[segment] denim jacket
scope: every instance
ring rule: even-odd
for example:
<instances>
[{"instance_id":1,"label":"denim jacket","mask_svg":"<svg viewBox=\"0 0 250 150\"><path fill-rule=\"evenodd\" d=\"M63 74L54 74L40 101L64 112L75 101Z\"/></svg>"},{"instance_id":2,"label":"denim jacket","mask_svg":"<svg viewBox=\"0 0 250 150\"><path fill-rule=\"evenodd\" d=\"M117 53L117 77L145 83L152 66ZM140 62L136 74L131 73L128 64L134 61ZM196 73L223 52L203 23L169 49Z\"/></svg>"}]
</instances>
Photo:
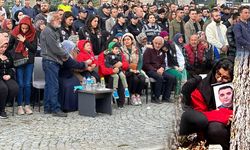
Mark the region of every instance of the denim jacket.
<instances>
[{"instance_id":1,"label":"denim jacket","mask_svg":"<svg viewBox=\"0 0 250 150\"><path fill-rule=\"evenodd\" d=\"M250 21L249 21L246 23L241 21L234 25L234 26L233 30L235 35L236 45L237 50L250 50Z\"/></svg>"}]
</instances>

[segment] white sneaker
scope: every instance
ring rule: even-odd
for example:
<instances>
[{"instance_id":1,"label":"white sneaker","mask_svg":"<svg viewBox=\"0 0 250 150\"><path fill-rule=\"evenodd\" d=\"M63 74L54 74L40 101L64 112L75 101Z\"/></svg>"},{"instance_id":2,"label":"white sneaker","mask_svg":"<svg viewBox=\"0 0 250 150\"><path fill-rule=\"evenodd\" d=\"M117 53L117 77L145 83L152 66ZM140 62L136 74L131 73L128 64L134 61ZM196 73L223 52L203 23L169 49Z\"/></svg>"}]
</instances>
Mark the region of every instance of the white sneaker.
<instances>
[{"instance_id":1,"label":"white sneaker","mask_svg":"<svg viewBox=\"0 0 250 150\"><path fill-rule=\"evenodd\" d=\"M131 101L132 105L136 106L137 105L138 105L137 99L135 95L132 95L131 97Z\"/></svg>"},{"instance_id":2,"label":"white sneaker","mask_svg":"<svg viewBox=\"0 0 250 150\"><path fill-rule=\"evenodd\" d=\"M138 96L136 97L138 105L142 105L142 103L140 95L136 95Z\"/></svg>"},{"instance_id":3,"label":"white sneaker","mask_svg":"<svg viewBox=\"0 0 250 150\"><path fill-rule=\"evenodd\" d=\"M18 109L17 114L20 115L24 115L24 111L22 106L18 106Z\"/></svg>"},{"instance_id":4,"label":"white sneaker","mask_svg":"<svg viewBox=\"0 0 250 150\"><path fill-rule=\"evenodd\" d=\"M33 114L32 109L31 111L30 105L25 105L24 109L26 114L31 115L29 114Z\"/></svg>"}]
</instances>

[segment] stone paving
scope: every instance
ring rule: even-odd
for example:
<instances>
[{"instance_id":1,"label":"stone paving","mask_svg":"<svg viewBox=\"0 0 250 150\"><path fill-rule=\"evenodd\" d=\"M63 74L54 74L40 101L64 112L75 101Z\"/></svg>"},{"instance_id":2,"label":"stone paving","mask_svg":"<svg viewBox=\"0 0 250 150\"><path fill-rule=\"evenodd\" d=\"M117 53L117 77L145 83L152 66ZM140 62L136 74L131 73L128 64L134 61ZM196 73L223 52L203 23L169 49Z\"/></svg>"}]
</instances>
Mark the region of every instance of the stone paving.
<instances>
[{"instance_id":1,"label":"stone paving","mask_svg":"<svg viewBox=\"0 0 250 150\"><path fill-rule=\"evenodd\" d=\"M113 115L99 114L94 118L82 116L78 116L78 112L69 113L67 118L52 117L52 115L45 114L35 111L33 115L16 116L11 116L11 109L8 108L9 119L0 119L0 149L5 150L39 150L37 149L46 150L123 150L131 150L135 149L146 150L167 149L166 144L171 134L173 129L174 108L175 103L170 103L156 104L151 103L138 106L126 105L123 109L119 109L114 106L113 111Z\"/></svg>"}]
</instances>

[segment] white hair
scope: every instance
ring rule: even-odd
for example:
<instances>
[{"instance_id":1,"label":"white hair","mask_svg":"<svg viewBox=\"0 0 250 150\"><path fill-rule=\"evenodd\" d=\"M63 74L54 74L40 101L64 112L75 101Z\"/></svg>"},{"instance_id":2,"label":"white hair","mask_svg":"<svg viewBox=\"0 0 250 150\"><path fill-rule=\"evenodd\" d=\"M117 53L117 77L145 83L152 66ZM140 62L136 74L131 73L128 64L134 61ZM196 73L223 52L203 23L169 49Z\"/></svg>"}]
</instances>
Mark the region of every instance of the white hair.
<instances>
[{"instance_id":1,"label":"white hair","mask_svg":"<svg viewBox=\"0 0 250 150\"><path fill-rule=\"evenodd\" d=\"M159 39L160 39L163 44L164 42L164 38L163 38L160 36L156 36L153 40L153 41Z\"/></svg>"},{"instance_id":2,"label":"white hair","mask_svg":"<svg viewBox=\"0 0 250 150\"><path fill-rule=\"evenodd\" d=\"M55 15L56 14L58 13L54 11L52 12L50 12L47 17L47 23L51 23L55 18L54 19Z\"/></svg>"}]
</instances>

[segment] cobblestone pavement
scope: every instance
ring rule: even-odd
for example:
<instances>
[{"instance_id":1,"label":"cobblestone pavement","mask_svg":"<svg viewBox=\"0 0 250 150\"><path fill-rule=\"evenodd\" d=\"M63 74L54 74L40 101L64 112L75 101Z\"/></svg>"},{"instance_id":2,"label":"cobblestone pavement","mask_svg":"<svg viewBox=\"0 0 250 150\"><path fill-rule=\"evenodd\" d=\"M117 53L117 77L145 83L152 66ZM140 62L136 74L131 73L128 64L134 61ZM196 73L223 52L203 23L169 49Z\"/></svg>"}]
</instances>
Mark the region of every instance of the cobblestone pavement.
<instances>
[{"instance_id":1,"label":"cobblestone pavement","mask_svg":"<svg viewBox=\"0 0 250 150\"><path fill-rule=\"evenodd\" d=\"M33 115L15 116L11 116L11 109L8 108L9 119L0 119L0 149L7 150L39 150L37 149L46 150L121 150L128 150L139 149L141 150L168 149L165 145L170 136L172 129L174 113L174 104L170 103L156 104L150 103L139 106L126 106L122 109L119 109L114 106L113 111L113 115L99 114L94 118L89 117L79 116L78 112L68 113L68 118L60 118L45 114L35 111Z\"/></svg>"}]
</instances>

